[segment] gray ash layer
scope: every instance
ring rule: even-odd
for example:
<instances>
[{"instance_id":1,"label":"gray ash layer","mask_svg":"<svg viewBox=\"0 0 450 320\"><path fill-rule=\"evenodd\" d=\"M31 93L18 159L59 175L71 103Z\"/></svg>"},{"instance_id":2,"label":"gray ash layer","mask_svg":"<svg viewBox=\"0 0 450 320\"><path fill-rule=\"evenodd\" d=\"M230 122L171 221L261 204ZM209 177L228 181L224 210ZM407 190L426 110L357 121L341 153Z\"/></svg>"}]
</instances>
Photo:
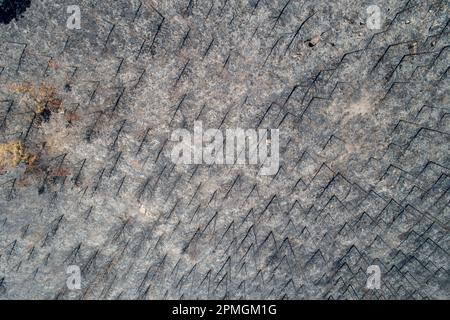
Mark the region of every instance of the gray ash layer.
<instances>
[{"instance_id":1,"label":"gray ash layer","mask_svg":"<svg viewBox=\"0 0 450 320\"><path fill-rule=\"evenodd\" d=\"M382 28L374 31L367 26L367 9L374 1L225 0L101 1L76 1L81 10L81 30L66 28L70 1L35 1L23 14L23 18L0 25L0 152L0 253L0 298L63 299L396 299L450 299L450 202L449 2L445 0L375 0L381 10ZM275 176L260 176L255 165L175 165L170 158L170 133L177 128L191 129L196 118L209 128L280 128L280 169ZM381 268L381 289L368 291L366 269L373 264ZM71 265L81 267L81 290L68 290L66 269Z\"/></svg>"}]
</instances>

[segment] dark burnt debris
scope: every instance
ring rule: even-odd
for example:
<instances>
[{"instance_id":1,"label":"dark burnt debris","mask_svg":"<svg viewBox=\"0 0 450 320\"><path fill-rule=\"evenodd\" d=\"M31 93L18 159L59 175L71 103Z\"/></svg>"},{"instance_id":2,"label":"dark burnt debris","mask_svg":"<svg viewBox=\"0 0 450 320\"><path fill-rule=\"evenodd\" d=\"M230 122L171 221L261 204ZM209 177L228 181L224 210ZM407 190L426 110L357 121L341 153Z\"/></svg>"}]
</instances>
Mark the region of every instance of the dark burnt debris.
<instances>
[{"instance_id":1,"label":"dark burnt debris","mask_svg":"<svg viewBox=\"0 0 450 320\"><path fill-rule=\"evenodd\" d=\"M4 24L8 24L14 19L18 20L31 4L31 0L0 0L0 23Z\"/></svg>"}]
</instances>

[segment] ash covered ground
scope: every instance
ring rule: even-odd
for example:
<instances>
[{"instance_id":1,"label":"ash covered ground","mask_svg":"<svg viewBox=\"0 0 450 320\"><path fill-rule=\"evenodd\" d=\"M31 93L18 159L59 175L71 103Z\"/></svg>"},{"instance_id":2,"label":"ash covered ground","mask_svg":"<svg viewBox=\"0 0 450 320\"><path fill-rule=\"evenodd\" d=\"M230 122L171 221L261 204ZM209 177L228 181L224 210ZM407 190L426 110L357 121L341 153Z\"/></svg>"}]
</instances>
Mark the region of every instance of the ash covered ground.
<instances>
[{"instance_id":1,"label":"ash covered ground","mask_svg":"<svg viewBox=\"0 0 450 320\"><path fill-rule=\"evenodd\" d=\"M37 1L7 9L3 0L0 30L0 299L450 299L450 177L449 2L445 0L315 1L287 0ZM260 176L258 165L178 165L171 160L171 132L178 128L192 129L196 119L208 128L276 128L280 130L280 167L274 176ZM367 290L367 268L373 264L381 267L381 289ZM78 5L81 10L81 29L68 29L68 5ZM67 268L75 265L81 269L81 289L69 290ZM381 10L381 29L369 28L367 8L375 3Z\"/></svg>"}]
</instances>

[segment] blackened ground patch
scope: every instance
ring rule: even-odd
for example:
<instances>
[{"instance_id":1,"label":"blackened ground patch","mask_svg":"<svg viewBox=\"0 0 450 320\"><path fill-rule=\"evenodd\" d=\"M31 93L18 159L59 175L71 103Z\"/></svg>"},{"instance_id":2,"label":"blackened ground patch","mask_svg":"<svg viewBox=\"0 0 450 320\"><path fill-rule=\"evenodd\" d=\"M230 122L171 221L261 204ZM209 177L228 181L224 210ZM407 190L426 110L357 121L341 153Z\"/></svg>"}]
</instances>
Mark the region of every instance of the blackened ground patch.
<instances>
[{"instance_id":1,"label":"blackened ground patch","mask_svg":"<svg viewBox=\"0 0 450 320\"><path fill-rule=\"evenodd\" d=\"M21 15L30 6L31 2L31 0L0 0L0 23L7 24L8 24L14 19L18 19Z\"/></svg>"}]
</instances>

